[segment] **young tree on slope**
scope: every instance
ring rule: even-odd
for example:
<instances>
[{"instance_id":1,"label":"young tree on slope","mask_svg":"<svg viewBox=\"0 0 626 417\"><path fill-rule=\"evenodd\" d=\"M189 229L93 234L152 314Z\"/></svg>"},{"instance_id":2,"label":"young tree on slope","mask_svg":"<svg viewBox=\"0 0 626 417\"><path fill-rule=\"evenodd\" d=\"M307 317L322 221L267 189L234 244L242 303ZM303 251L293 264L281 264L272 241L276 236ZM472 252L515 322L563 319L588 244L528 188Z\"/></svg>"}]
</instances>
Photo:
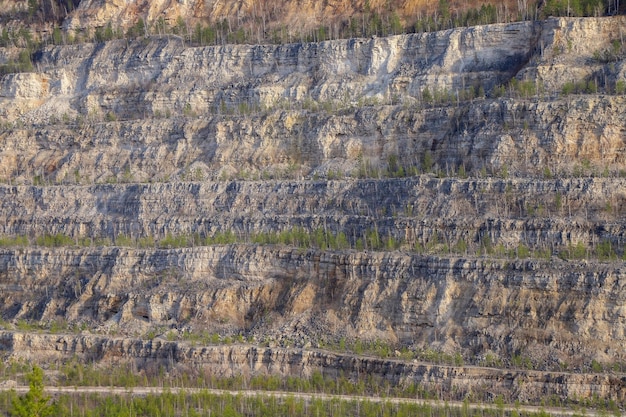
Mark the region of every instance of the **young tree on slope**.
<instances>
[{"instance_id":1,"label":"young tree on slope","mask_svg":"<svg viewBox=\"0 0 626 417\"><path fill-rule=\"evenodd\" d=\"M53 406L49 402L50 397L44 394L43 371L39 367L35 365L31 373L28 374L27 378L29 382L29 391L25 394L16 398L12 404L11 415L17 417L43 417L50 416L54 410Z\"/></svg>"}]
</instances>

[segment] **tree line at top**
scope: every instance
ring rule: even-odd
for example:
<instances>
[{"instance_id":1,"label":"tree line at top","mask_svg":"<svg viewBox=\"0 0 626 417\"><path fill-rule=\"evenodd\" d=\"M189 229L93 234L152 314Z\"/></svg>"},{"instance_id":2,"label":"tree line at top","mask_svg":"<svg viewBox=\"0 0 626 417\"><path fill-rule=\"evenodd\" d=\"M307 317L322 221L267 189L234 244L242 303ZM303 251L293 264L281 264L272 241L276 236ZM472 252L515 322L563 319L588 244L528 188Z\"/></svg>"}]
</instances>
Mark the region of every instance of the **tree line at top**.
<instances>
[{"instance_id":1,"label":"tree line at top","mask_svg":"<svg viewBox=\"0 0 626 417\"><path fill-rule=\"evenodd\" d=\"M479 5L475 2L462 8L450 0L439 0L436 7L432 7L430 12L418 11L412 16L406 16L391 0L383 7L372 7L370 1L366 0L362 8L349 15L338 16L333 18L320 18L317 25L299 28L289 25L276 7L255 9L245 16L231 16L215 21L204 19L187 19L180 17L175 21L167 21L162 17L150 22L139 17L133 25L124 30L117 28L110 23L101 27L71 31L61 29L60 24L78 5L79 0L28 0L27 10L21 18L28 22L55 22L54 28L35 35L22 33L28 28L10 29L5 25L0 35L0 46L32 47L34 38L45 44L67 44L85 42L100 42L121 38L134 38L153 35L178 35L193 45L214 45L218 44L315 42L358 37L385 36L408 33L428 32L453 28L525 20L533 20L554 16L596 16L611 15L626 11L620 0L517 0L517 6L510 6L505 2L483 2Z\"/></svg>"}]
</instances>

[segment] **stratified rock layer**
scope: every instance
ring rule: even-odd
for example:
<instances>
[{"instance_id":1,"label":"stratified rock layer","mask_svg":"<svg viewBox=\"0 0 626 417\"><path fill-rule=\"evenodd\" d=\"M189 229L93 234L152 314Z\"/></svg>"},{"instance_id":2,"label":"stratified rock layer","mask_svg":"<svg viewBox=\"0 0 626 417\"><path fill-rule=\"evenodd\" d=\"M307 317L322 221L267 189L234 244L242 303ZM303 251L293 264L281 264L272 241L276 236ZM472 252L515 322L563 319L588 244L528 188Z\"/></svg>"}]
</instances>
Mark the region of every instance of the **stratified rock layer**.
<instances>
[{"instance_id":1,"label":"stratified rock layer","mask_svg":"<svg viewBox=\"0 0 626 417\"><path fill-rule=\"evenodd\" d=\"M522 370L504 370L466 366L455 367L363 357L331 353L327 351L256 347L243 345L195 347L185 343L168 342L162 339L146 340L110 338L87 336L32 335L16 333L0 332L0 347L16 352L15 356L24 359L45 359L52 361L70 356L87 360L109 363L129 362L141 369L157 369L175 362L191 372L210 372L213 376L228 377L242 375L275 375L309 377L315 372L320 372L327 377L337 377L358 378L364 375L383 378L396 384L417 383L429 390L436 388L441 397L447 399L462 399L468 397L491 400L498 396L507 401L540 402L548 396L574 399L595 397L600 398L609 398L617 402L624 402L626 390L626 378L613 375L579 375L561 372L545 372Z\"/></svg>"},{"instance_id":2,"label":"stratified rock layer","mask_svg":"<svg viewBox=\"0 0 626 417\"><path fill-rule=\"evenodd\" d=\"M165 250L141 250L117 248L49 250L43 249L6 250L1 253L3 317L50 321L62 319L72 322L85 321L100 329L123 329L127 332L142 331L159 326L255 335L261 339L265 335L296 340L300 346L343 337L388 340L411 346L461 353L468 358L480 357L489 351L507 360L516 355L526 356L539 368L556 368L565 363L578 369L588 366L592 359L607 363L623 361L624 328L626 291L623 265L558 261L445 258L396 253L303 251L286 248L245 245Z\"/></svg>"},{"instance_id":3,"label":"stratified rock layer","mask_svg":"<svg viewBox=\"0 0 626 417\"><path fill-rule=\"evenodd\" d=\"M6 356L46 361L77 357L107 364L128 359L147 369L167 357L169 367L199 366L227 377L234 367L250 372L307 375L316 370L353 376L364 370L396 382L403 380L443 384L458 397L474 392L532 401L553 393L562 397L599 397L624 402L623 373L626 312L625 227L626 114L623 17L596 19L556 19L455 29L436 33L287 45L189 47L177 36L45 48L33 56L36 72L4 75L0 83L0 180L0 312L8 329L25 320L87 325L96 335L34 335L3 331L0 346ZM338 355L309 349L342 340L378 340L419 353L429 349L459 357L471 365L528 366L538 372L424 365L418 363ZM266 340L272 347L193 347L183 341L185 333L214 332ZM300 237L277 244L262 244L284 231L298 231ZM138 335L163 336L170 333L176 342L134 339ZM17 55L15 50L0 49L2 63ZM229 245L209 245L216 236L228 236ZM600 366L614 373L588 374ZM297 350L276 348L293 344Z\"/></svg>"},{"instance_id":4,"label":"stratified rock layer","mask_svg":"<svg viewBox=\"0 0 626 417\"><path fill-rule=\"evenodd\" d=\"M563 19L482 26L424 34L285 45L231 45L191 48L175 37L46 48L35 56L37 73L5 75L0 88L0 113L6 121L0 136L6 145L0 156L0 176L9 182L30 183L37 178L46 182L100 182L273 176L297 178L331 172L355 176L364 166L385 169L392 157L403 166L424 169L424 159L432 158L434 169L499 172L506 167L511 174L573 173L576 163L611 172L626 168L624 157L626 119L623 95L582 94L562 96L563 85L585 85L584 91L605 91L613 94L626 79L621 52L608 63L602 57L624 38L624 17L593 19ZM495 90L515 78L519 85ZM481 98L482 93L493 97L505 92L508 98Z\"/></svg>"}]
</instances>

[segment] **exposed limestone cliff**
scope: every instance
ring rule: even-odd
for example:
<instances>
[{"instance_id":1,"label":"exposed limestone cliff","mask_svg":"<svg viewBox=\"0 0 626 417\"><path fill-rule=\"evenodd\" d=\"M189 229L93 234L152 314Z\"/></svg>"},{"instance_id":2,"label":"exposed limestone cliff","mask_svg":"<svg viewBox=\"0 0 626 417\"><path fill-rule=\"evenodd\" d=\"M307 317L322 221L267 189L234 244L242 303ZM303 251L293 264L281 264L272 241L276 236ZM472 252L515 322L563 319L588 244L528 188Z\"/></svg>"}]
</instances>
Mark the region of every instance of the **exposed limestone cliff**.
<instances>
[{"instance_id":1,"label":"exposed limestone cliff","mask_svg":"<svg viewBox=\"0 0 626 417\"><path fill-rule=\"evenodd\" d=\"M566 82L604 83L608 88L625 79L623 60L606 64L592 58L623 36L624 18L597 19L552 19L541 24L525 22L383 38L346 40L311 44L185 48L180 40L166 39L129 43L125 41L48 48L35 60L39 73L6 75L0 89L0 112L7 122L0 136L6 144L0 163L6 181L28 182L37 174L57 183L77 175L92 181L121 180L125 171L135 180L159 180L180 177L186 172L197 172L202 179L265 171L280 176L291 166L299 176L334 170L351 175L362 161L384 166L389 155L399 155L403 164L417 166L429 152L442 169L500 170L503 165L520 172L571 171L573 161L588 161L599 169L623 170L624 129L623 95L583 95L561 98L555 96ZM516 76L540 87L542 92L516 98L458 101L467 88L481 86L487 93ZM425 109L424 90L434 94L452 93L451 104Z\"/></svg>"},{"instance_id":2,"label":"exposed limestone cliff","mask_svg":"<svg viewBox=\"0 0 626 417\"><path fill-rule=\"evenodd\" d=\"M624 274L626 195L626 120L625 17L561 19L463 28L433 33L300 44L191 47L175 36L48 47L33 56L35 71L3 75L0 84L0 232L0 315L6 321L87 323L96 335L36 335L2 332L0 348L6 357L22 356L50 360L75 355L104 362L119 358L140 362L168 358L182 366L202 365L226 376L233 365L282 374L320 370L353 374L363 368L393 381L403 378L459 386L459 397L483 384L517 399L536 401L545 391L564 397L595 395L623 402L625 389L619 364L625 364L626 278ZM381 339L415 351L427 348L459 355L473 365L489 357L506 367L522 357L540 372L566 368L574 373L547 373L445 367L344 356L306 349L340 339ZM184 331L253 336L277 345L292 343L304 350L250 347L192 347L182 340ZM344 242L333 249L259 243L254 237L296 229L311 236L342 236ZM70 24L128 18L133 11L124 3L84 1ZM131 340L135 336L171 331L182 338L176 342ZM231 231L237 244L207 245L207 237ZM19 51L0 48L0 63L19 57ZM183 236L188 247L167 248L167 238ZM193 3L154 3L154 7L193 8ZM615 374L586 374L595 362ZM130 338L114 340L113 332Z\"/></svg>"},{"instance_id":3,"label":"exposed limestone cliff","mask_svg":"<svg viewBox=\"0 0 626 417\"><path fill-rule=\"evenodd\" d=\"M172 250L95 249L87 250L5 250L1 252L3 317L51 321L61 318L74 322L87 321L97 328L145 332L151 327L160 326L256 335L260 339L268 335L295 340L301 346L323 340L337 340L341 337L392 340L410 346L462 353L467 358L479 357L489 350L506 359L521 354L530 358L537 367L552 369L566 363L578 370L588 366L592 359L605 363L624 361L625 278L623 266L555 261L520 261L427 257L418 255L350 252L346 253L303 251L281 248L260 248L251 245Z\"/></svg>"},{"instance_id":4,"label":"exposed limestone cliff","mask_svg":"<svg viewBox=\"0 0 626 417\"><path fill-rule=\"evenodd\" d=\"M626 390L626 379L611 375L580 375L563 372L543 372L523 370L502 370L467 366L452 367L338 354L317 350L253 347L244 345L195 347L185 343L168 342L162 339L148 341L133 339L105 338L96 336L33 335L16 333L0 332L0 347L15 352L14 357L24 359L45 358L49 361L59 360L69 356L107 363L132 363L140 369L155 368L175 362L191 372L209 372L214 375L224 377L261 374L307 377L317 370L327 376L342 376L354 379L360 375L380 377L398 384L417 382L428 388L436 387L444 399L462 399L470 396L475 399L492 399L500 394L507 402L515 400L537 403L551 396L571 399L596 397L609 398L617 402L624 402Z\"/></svg>"},{"instance_id":5,"label":"exposed limestone cliff","mask_svg":"<svg viewBox=\"0 0 626 417\"><path fill-rule=\"evenodd\" d=\"M157 241L169 235L211 236L219 232L231 231L245 243L258 233L288 230L300 227L312 232L319 228L335 233L344 232L353 245L370 230L376 229L381 238L391 237L412 247L417 242L425 246L434 240L451 245L463 238L470 248L482 245L487 237L493 246L500 244L512 250L521 243L532 248L557 250L579 243L590 246L607 239L620 251L624 243L623 217L626 212L625 180L594 178L547 180L525 179L439 179L423 176L408 179L319 181L236 181L153 184L106 184L90 186L0 186L1 203L0 234L7 236L42 236L46 234L64 234L75 240L107 238L112 241L121 234L131 238L152 237Z\"/></svg>"}]
</instances>

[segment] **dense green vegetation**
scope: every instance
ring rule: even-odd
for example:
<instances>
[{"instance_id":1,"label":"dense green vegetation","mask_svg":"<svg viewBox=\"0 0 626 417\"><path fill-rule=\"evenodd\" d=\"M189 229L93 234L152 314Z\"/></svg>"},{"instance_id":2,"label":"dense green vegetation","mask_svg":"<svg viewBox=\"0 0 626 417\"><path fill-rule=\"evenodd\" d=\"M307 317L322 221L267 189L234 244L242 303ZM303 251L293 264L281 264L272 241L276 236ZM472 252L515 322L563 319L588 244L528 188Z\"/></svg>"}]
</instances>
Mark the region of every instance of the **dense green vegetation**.
<instances>
[{"instance_id":1,"label":"dense green vegetation","mask_svg":"<svg viewBox=\"0 0 626 417\"><path fill-rule=\"evenodd\" d=\"M610 7L615 2L602 0L546 0L543 9L544 15L549 16L603 16L607 11L612 12L616 9Z\"/></svg>"}]
</instances>

